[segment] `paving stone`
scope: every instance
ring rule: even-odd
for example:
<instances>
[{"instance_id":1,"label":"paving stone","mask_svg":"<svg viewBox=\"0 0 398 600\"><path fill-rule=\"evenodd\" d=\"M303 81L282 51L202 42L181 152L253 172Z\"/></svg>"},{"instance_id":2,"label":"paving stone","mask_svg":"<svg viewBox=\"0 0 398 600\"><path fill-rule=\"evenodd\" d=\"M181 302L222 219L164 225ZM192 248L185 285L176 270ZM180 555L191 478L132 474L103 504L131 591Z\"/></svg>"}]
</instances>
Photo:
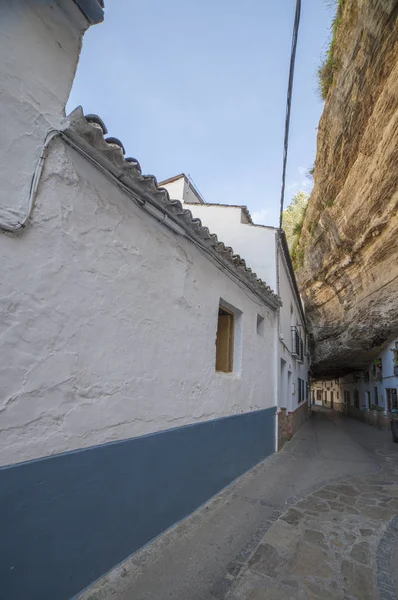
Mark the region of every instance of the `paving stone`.
<instances>
[{"instance_id":1,"label":"paving stone","mask_svg":"<svg viewBox=\"0 0 398 600\"><path fill-rule=\"evenodd\" d=\"M375 491L370 491L372 492L365 492L361 494L361 499L364 498L372 498L378 500L380 500L384 498L386 496L383 493Z\"/></svg>"},{"instance_id":2,"label":"paving stone","mask_svg":"<svg viewBox=\"0 0 398 600\"><path fill-rule=\"evenodd\" d=\"M368 481L372 481L373 484L378 485L385 487L386 486L390 486L394 484L394 481L380 480L377 479L373 480L370 475L368 479Z\"/></svg>"},{"instance_id":3,"label":"paving stone","mask_svg":"<svg viewBox=\"0 0 398 600\"><path fill-rule=\"evenodd\" d=\"M364 528L359 530L362 536L367 537L373 535L374 531L373 530L368 528Z\"/></svg>"},{"instance_id":4,"label":"paving stone","mask_svg":"<svg viewBox=\"0 0 398 600\"><path fill-rule=\"evenodd\" d=\"M346 506L345 506L340 502L332 501L328 501L331 511L332 510L340 513L341 512L345 512L346 510Z\"/></svg>"},{"instance_id":5,"label":"paving stone","mask_svg":"<svg viewBox=\"0 0 398 600\"><path fill-rule=\"evenodd\" d=\"M377 501L378 506L385 508L387 508L397 499L394 499L390 497L386 497Z\"/></svg>"},{"instance_id":6,"label":"paving stone","mask_svg":"<svg viewBox=\"0 0 398 600\"><path fill-rule=\"evenodd\" d=\"M323 489L313 494L316 497L318 497L322 499L331 500L337 498L337 494L338 493Z\"/></svg>"},{"instance_id":7,"label":"paving stone","mask_svg":"<svg viewBox=\"0 0 398 600\"><path fill-rule=\"evenodd\" d=\"M279 590L271 589L256 589L258 590L253 590L247 598L247 600L290 600L293 596L288 595L284 592Z\"/></svg>"},{"instance_id":8,"label":"paving stone","mask_svg":"<svg viewBox=\"0 0 398 600\"><path fill-rule=\"evenodd\" d=\"M350 554L351 558L357 561L366 565L370 563L370 550L368 542L361 542L354 545Z\"/></svg>"},{"instance_id":9,"label":"paving stone","mask_svg":"<svg viewBox=\"0 0 398 600\"><path fill-rule=\"evenodd\" d=\"M320 499L312 496L298 503L297 506L301 509L305 511L325 512L329 509L327 503Z\"/></svg>"},{"instance_id":10,"label":"paving stone","mask_svg":"<svg viewBox=\"0 0 398 600\"><path fill-rule=\"evenodd\" d=\"M360 513L359 509L358 509L355 507L351 506L347 506L347 513L354 515L359 515Z\"/></svg>"},{"instance_id":11,"label":"paving stone","mask_svg":"<svg viewBox=\"0 0 398 600\"><path fill-rule=\"evenodd\" d=\"M364 506L361 511L361 514L372 519L381 521L385 522L395 515L395 511L391 510L387 510L380 507L370 507Z\"/></svg>"},{"instance_id":12,"label":"paving stone","mask_svg":"<svg viewBox=\"0 0 398 600\"><path fill-rule=\"evenodd\" d=\"M383 505L387 506L386 507L395 511L398 512L398 498L395 498L391 499ZM381 502L380 504L382 504ZM384 501L383 502L384 504Z\"/></svg>"},{"instance_id":13,"label":"paving stone","mask_svg":"<svg viewBox=\"0 0 398 600\"><path fill-rule=\"evenodd\" d=\"M318 531L310 529L306 529L304 533L304 540L307 542L320 547L326 548L325 538L324 534Z\"/></svg>"},{"instance_id":14,"label":"paving stone","mask_svg":"<svg viewBox=\"0 0 398 600\"><path fill-rule=\"evenodd\" d=\"M282 584L290 587L297 588L299 587L299 585L297 581L293 579L285 579L287 580L282 580Z\"/></svg>"},{"instance_id":15,"label":"paving stone","mask_svg":"<svg viewBox=\"0 0 398 600\"><path fill-rule=\"evenodd\" d=\"M331 486L327 486L327 490L334 492L338 494L343 494L347 496L356 496L358 495L358 491L352 486L347 484L339 484Z\"/></svg>"},{"instance_id":16,"label":"paving stone","mask_svg":"<svg viewBox=\"0 0 398 600\"><path fill-rule=\"evenodd\" d=\"M269 544L265 543L266 544L261 544L249 562L250 569L258 573L270 576L271 577L275 577L283 564L284 564L284 560L279 555L275 548Z\"/></svg>"},{"instance_id":17,"label":"paving stone","mask_svg":"<svg viewBox=\"0 0 398 600\"><path fill-rule=\"evenodd\" d=\"M236 562L237 561L232 561L228 564L227 569L227 571L230 575L234 577L238 574L242 567L243 566L242 563Z\"/></svg>"},{"instance_id":18,"label":"paving stone","mask_svg":"<svg viewBox=\"0 0 398 600\"><path fill-rule=\"evenodd\" d=\"M289 564L289 572L295 575L304 577L309 576L324 578L330 578L333 574L333 570L328 561L328 556L325 550L312 546L305 542L300 542L292 559Z\"/></svg>"},{"instance_id":19,"label":"paving stone","mask_svg":"<svg viewBox=\"0 0 398 600\"><path fill-rule=\"evenodd\" d=\"M320 587L320 585L312 581L307 578L305 578L303 582L305 590L306 590L309 600L341 600L341 597L338 593L331 590L329 585L326 583L325 587Z\"/></svg>"},{"instance_id":20,"label":"paving stone","mask_svg":"<svg viewBox=\"0 0 398 600\"><path fill-rule=\"evenodd\" d=\"M359 508L363 507L364 506L376 507L378 504L377 500L376 500L372 498L362 498L362 497L358 500L358 504Z\"/></svg>"},{"instance_id":21,"label":"paving stone","mask_svg":"<svg viewBox=\"0 0 398 600\"><path fill-rule=\"evenodd\" d=\"M347 560L344 560L341 566L341 571L344 580L346 592L356 598L363 600L375 600L376 596L374 592L373 575L372 569L352 562Z\"/></svg>"},{"instance_id":22,"label":"paving stone","mask_svg":"<svg viewBox=\"0 0 398 600\"><path fill-rule=\"evenodd\" d=\"M281 519L292 525L298 525L304 515L296 509L292 508L286 514L281 517Z\"/></svg>"},{"instance_id":23,"label":"paving stone","mask_svg":"<svg viewBox=\"0 0 398 600\"><path fill-rule=\"evenodd\" d=\"M338 539L334 539L330 541L332 545L337 547L342 548L346 545Z\"/></svg>"},{"instance_id":24,"label":"paving stone","mask_svg":"<svg viewBox=\"0 0 398 600\"><path fill-rule=\"evenodd\" d=\"M247 600L266 600L268 595L267 590L261 590L257 589L252 591L247 598Z\"/></svg>"},{"instance_id":25,"label":"paving stone","mask_svg":"<svg viewBox=\"0 0 398 600\"><path fill-rule=\"evenodd\" d=\"M346 505L353 506L356 504L356 497L341 495L339 497L340 502L341 502Z\"/></svg>"},{"instance_id":26,"label":"paving stone","mask_svg":"<svg viewBox=\"0 0 398 600\"><path fill-rule=\"evenodd\" d=\"M285 521L281 520L273 524L266 533L263 539L264 542L269 544L278 549L283 550L289 550L293 551L301 535L300 530Z\"/></svg>"},{"instance_id":27,"label":"paving stone","mask_svg":"<svg viewBox=\"0 0 398 600\"><path fill-rule=\"evenodd\" d=\"M394 484L389 486L388 487L385 491L389 496L398 498L398 485Z\"/></svg>"},{"instance_id":28,"label":"paving stone","mask_svg":"<svg viewBox=\"0 0 398 600\"><path fill-rule=\"evenodd\" d=\"M232 580L228 580L224 578L218 582L214 587L212 590L212 598L213 598L217 600L224 600L225 597L232 584Z\"/></svg>"},{"instance_id":29,"label":"paving stone","mask_svg":"<svg viewBox=\"0 0 398 600\"><path fill-rule=\"evenodd\" d=\"M356 540L357 539L356 536L351 533L345 533L344 536L348 544L353 544Z\"/></svg>"}]
</instances>

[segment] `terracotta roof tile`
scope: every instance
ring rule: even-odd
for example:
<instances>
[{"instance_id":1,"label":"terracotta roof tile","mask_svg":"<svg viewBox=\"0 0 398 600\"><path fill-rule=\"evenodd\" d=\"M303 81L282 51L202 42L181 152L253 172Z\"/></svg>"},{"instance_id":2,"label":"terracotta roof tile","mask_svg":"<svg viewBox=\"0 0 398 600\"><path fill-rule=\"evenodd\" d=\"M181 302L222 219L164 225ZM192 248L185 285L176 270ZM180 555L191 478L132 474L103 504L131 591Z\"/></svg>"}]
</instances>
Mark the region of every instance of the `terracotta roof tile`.
<instances>
[{"instance_id":1,"label":"terracotta roof tile","mask_svg":"<svg viewBox=\"0 0 398 600\"><path fill-rule=\"evenodd\" d=\"M239 255L235 254L232 248L219 241L216 234L210 232L208 228L202 225L201 220L194 217L189 209L184 209L180 201L171 199L166 189L159 187L156 177L151 175L142 175L139 163L133 158L124 158L124 146L117 138L110 138L104 139L105 125L101 119L95 115L89 115L85 118L80 106L69 115L63 134L104 166L137 197L143 203L147 202L170 217L194 242L210 253L230 271L234 272L250 289L268 305L275 309L281 305L281 300L267 284L260 279L256 275Z\"/></svg>"}]
</instances>

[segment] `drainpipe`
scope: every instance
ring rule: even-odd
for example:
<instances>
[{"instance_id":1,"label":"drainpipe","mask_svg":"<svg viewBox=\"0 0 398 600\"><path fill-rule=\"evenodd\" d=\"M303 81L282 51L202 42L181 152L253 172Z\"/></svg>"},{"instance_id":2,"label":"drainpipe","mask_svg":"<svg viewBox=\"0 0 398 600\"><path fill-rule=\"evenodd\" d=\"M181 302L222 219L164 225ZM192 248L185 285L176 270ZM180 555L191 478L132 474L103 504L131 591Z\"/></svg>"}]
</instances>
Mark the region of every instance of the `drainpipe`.
<instances>
[{"instance_id":1,"label":"drainpipe","mask_svg":"<svg viewBox=\"0 0 398 600\"><path fill-rule=\"evenodd\" d=\"M52 140L59 135L61 135L61 131L53 129L51 129L47 134L43 144L31 183L28 200L26 211L22 219L14 223L6 220L0 220L0 229L11 232L15 232L25 227L30 217L33 207L45 160L47 150Z\"/></svg>"},{"instance_id":2,"label":"drainpipe","mask_svg":"<svg viewBox=\"0 0 398 600\"><path fill-rule=\"evenodd\" d=\"M275 420L276 432L275 434L276 446L275 450L278 451L278 426L279 414L278 416L279 408L279 397L281 389L280 364L279 348L280 344L280 306L277 309L277 325L274 333L275 347L275 373L274 373L276 385L275 386L275 394L276 416ZM279 232L277 231L275 235L275 241L276 249L275 247L276 259L276 292L279 297L280 295L280 283L279 260Z\"/></svg>"}]
</instances>

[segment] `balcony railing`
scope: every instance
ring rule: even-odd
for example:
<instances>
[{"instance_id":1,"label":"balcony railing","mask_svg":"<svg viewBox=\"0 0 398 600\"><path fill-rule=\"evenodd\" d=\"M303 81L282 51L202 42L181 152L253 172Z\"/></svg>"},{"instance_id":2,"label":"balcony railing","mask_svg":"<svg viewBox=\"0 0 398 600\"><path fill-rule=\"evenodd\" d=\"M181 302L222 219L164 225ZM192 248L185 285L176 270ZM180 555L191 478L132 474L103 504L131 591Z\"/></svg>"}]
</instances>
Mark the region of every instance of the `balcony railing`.
<instances>
[{"instance_id":1,"label":"balcony railing","mask_svg":"<svg viewBox=\"0 0 398 600\"><path fill-rule=\"evenodd\" d=\"M296 326L291 326L292 338L292 356L303 362L304 358L304 343Z\"/></svg>"}]
</instances>

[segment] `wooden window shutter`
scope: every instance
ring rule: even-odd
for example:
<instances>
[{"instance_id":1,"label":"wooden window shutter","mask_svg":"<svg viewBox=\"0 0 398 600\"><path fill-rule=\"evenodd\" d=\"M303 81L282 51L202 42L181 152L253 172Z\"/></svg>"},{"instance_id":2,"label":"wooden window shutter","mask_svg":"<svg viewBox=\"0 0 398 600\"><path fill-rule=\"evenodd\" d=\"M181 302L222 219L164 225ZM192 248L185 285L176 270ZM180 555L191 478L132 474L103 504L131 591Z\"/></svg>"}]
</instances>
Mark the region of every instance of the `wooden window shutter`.
<instances>
[{"instance_id":1,"label":"wooden window shutter","mask_svg":"<svg viewBox=\"0 0 398 600\"><path fill-rule=\"evenodd\" d=\"M216 371L231 372L233 371L233 358L234 336L234 315L228 312L220 307L219 311L216 344Z\"/></svg>"}]
</instances>

